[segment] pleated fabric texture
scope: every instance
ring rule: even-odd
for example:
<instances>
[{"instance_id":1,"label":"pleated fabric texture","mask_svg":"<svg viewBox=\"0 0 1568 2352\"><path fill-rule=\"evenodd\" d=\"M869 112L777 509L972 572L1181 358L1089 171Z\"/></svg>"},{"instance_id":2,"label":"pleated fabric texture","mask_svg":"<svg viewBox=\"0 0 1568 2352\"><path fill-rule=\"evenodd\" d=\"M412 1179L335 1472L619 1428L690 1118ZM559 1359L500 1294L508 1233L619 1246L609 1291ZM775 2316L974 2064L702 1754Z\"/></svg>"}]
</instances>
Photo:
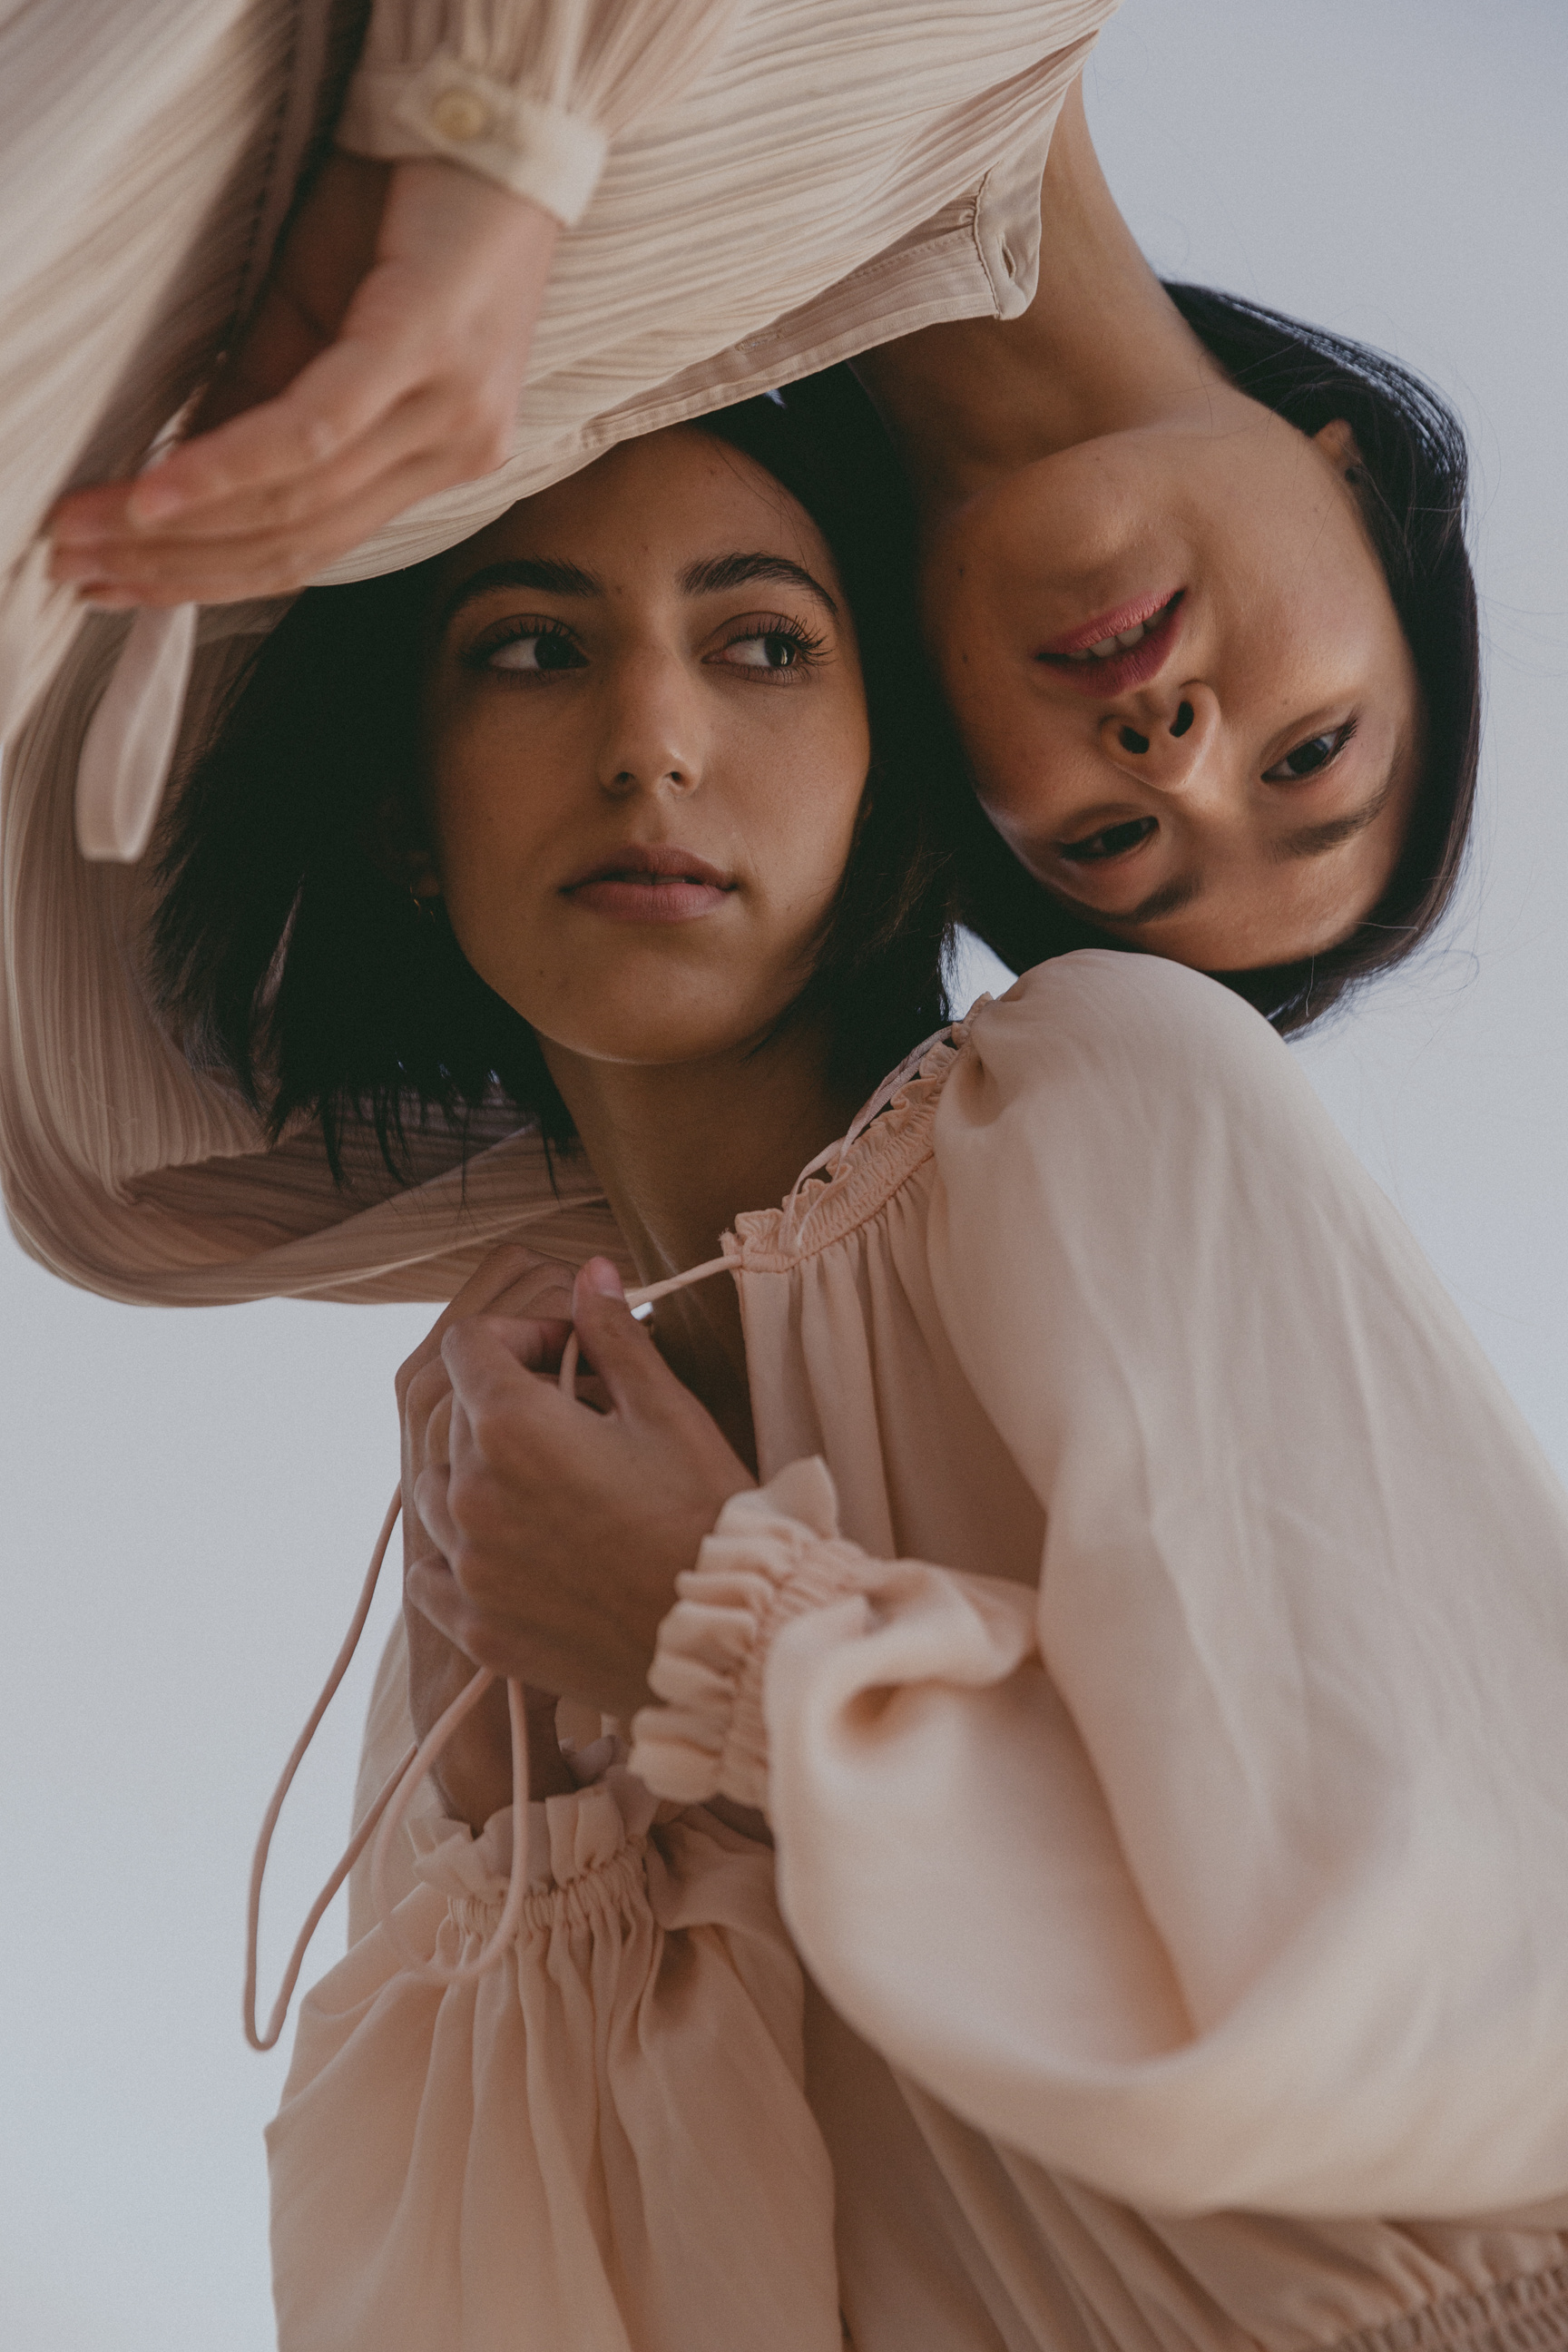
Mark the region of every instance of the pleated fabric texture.
<instances>
[{"instance_id":1,"label":"pleated fabric texture","mask_svg":"<svg viewBox=\"0 0 1568 2352\"><path fill-rule=\"evenodd\" d=\"M591 1178L567 1162L552 1177L536 1137L482 1121L468 1147L437 1130L417 1143L415 1184L391 1198L370 1150L350 1150L356 1191L340 1194L309 1132L268 1154L253 1118L223 1085L189 1069L142 985L148 883L141 868L83 863L71 831L84 746L121 658L162 709L184 622L89 616L46 585L37 524L61 487L136 465L205 374L253 295L300 170L364 38L363 79L350 89L349 124L375 114L375 75L416 73L445 58L602 140L604 163L579 221L561 238L508 467L401 516L323 576L353 580L428 557L626 437L692 417L944 318L1018 313L1037 282L1039 177L1062 97L1115 0L1000 0L956 10L928 0L161 0L110 12L79 3L25 9L0 26L0 731L6 731L0 868L5 959L0 1021L0 1181L22 1245L65 1277L119 1297L190 1304L272 1294L439 1299L502 1237L566 1262L616 1244ZM198 743L216 698L286 605L268 600L199 615L174 773ZM108 728L92 741L93 848L133 845L148 787L118 775ZM132 763L156 731L129 690L112 717Z\"/></svg>"}]
</instances>

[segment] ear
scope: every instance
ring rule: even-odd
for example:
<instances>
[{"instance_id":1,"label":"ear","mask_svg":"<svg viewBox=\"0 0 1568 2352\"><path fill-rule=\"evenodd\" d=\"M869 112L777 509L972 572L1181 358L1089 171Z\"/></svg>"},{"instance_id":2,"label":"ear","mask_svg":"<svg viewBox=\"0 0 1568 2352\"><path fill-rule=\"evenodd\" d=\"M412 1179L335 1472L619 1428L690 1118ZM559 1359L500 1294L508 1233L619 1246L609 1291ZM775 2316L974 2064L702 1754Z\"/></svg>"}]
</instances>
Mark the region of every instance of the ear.
<instances>
[{"instance_id":1,"label":"ear","mask_svg":"<svg viewBox=\"0 0 1568 2352\"><path fill-rule=\"evenodd\" d=\"M1343 418L1334 420L1321 427L1312 437L1316 446L1327 456L1337 470L1353 484L1366 470L1352 428Z\"/></svg>"}]
</instances>

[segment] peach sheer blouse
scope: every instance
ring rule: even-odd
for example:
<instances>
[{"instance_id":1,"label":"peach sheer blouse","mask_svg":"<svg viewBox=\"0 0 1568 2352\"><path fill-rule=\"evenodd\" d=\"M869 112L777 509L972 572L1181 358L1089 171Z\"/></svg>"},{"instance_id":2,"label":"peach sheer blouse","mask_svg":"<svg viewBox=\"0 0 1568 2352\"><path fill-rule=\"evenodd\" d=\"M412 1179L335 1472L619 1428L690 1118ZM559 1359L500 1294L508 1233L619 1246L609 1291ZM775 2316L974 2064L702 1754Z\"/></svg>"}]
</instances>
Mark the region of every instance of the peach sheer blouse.
<instances>
[{"instance_id":1,"label":"peach sheer blouse","mask_svg":"<svg viewBox=\"0 0 1568 2352\"><path fill-rule=\"evenodd\" d=\"M351 1950L308 1998L271 2148L277 2295L284 2352L1547 2352L1568 2336L1568 1503L1445 1293L1266 1024L1214 983L1165 962L1093 953L1047 965L956 1029L837 1164L726 1238L742 1300L763 1486L728 1505L668 1614L630 1751L610 1738L576 1753L580 1791L531 1808L523 1928L499 1971L443 1990L401 1971L357 1888ZM398 1928L422 1953L458 1961L494 1927L508 1885L510 1813L474 1838L427 1801L405 1835ZM409 1738L399 1641L382 1663L363 1781L374 1786ZM773 1840L737 1829L735 1805L763 1809Z\"/></svg>"}]
</instances>

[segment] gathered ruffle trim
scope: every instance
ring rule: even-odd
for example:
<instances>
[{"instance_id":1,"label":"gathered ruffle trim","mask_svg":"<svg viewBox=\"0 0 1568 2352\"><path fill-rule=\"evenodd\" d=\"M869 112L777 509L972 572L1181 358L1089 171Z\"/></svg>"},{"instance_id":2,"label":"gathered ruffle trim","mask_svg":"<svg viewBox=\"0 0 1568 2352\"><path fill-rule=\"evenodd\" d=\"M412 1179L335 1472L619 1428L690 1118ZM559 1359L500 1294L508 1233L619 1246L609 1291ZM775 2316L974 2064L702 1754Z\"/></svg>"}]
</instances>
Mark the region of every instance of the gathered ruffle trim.
<instances>
[{"instance_id":1,"label":"gathered ruffle trim","mask_svg":"<svg viewBox=\"0 0 1568 2352\"><path fill-rule=\"evenodd\" d=\"M1526 2273L1480 2291L1454 2295L1337 2340L1331 2352L1560 2352L1568 2342L1568 2263L1536 2273Z\"/></svg>"},{"instance_id":2,"label":"gathered ruffle trim","mask_svg":"<svg viewBox=\"0 0 1568 2352\"><path fill-rule=\"evenodd\" d=\"M932 1153L932 1127L942 1091L969 1034L969 1022L953 1024L945 1040L931 1047L916 1072L857 1138L838 1165L803 1184L782 1207L742 1213L724 1240L725 1254L739 1269L758 1272L785 1271L833 1246L872 1218Z\"/></svg>"},{"instance_id":3,"label":"gathered ruffle trim","mask_svg":"<svg viewBox=\"0 0 1568 2352\"><path fill-rule=\"evenodd\" d=\"M687 1805L718 1795L766 1811L768 1745L763 1708L763 1679L771 1645L784 1625L806 1612L865 1592L873 1568L864 1552L837 1534L836 1493L825 1464L814 1457L790 1465L765 1486L731 1496L700 1549L696 1568L677 1579L679 1599L661 1624L648 1681L663 1705L644 1709L634 1718L631 1769L656 1794Z\"/></svg>"},{"instance_id":4,"label":"gathered ruffle trim","mask_svg":"<svg viewBox=\"0 0 1568 2352\"><path fill-rule=\"evenodd\" d=\"M528 1884L520 1937L547 1937L560 1928L590 1924L645 1899L644 1854L659 1801L624 1767L625 1745L606 1739L572 1760L601 1775L575 1792L553 1796L529 1805ZM445 1961L460 1961L469 1939L485 1940L500 1918L510 1886L512 1809L509 1806L493 1814L476 1838L464 1824L436 1816L411 1820L407 1828L416 1851L415 1879L446 1896L449 1909L437 1953Z\"/></svg>"}]
</instances>

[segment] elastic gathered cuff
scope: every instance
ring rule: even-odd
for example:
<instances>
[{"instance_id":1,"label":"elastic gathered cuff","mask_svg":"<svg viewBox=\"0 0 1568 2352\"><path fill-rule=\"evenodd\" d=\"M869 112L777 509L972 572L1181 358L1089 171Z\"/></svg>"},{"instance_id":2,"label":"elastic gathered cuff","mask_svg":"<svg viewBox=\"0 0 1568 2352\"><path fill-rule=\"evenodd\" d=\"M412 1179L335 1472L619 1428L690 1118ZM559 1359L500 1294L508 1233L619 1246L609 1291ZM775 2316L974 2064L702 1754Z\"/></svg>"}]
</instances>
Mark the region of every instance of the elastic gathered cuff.
<instances>
[{"instance_id":1,"label":"elastic gathered cuff","mask_svg":"<svg viewBox=\"0 0 1568 2352\"><path fill-rule=\"evenodd\" d=\"M538 205L570 228L584 213L602 173L609 147L606 132L584 116L525 95L465 64L450 51L442 48L418 68L362 68L350 84L335 142L345 152L386 161L435 156L460 163Z\"/></svg>"},{"instance_id":2,"label":"elastic gathered cuff","mask_svg":"<svg viewBox=\"0 0 1568 2352\"><path fill-rule=\"evenodd\" d=\"M648 1684L665 1704L641 1710L634 1720L630 1769L659 1796L683 1803L699 1803L717 1794L766 1811L768 1746L763 1700L765 1669L773 1643L782 1627L804 1613L867 1591L873 1567L864 1551L837 1534L836 1494L825 1464L816 1457L791 1465L765 1486L731 1496L700 1549L696 1568L677 1579L678 1600L660 1627Z\"/></svg>"},{"instance_id":3,"label":"elastic gathered cuff","mask_svg":"<svg viewBox=\"0 0 1568 2352\"><path fill-rule=\"evenodd\" d=\"M523 1936L548 1932L563 1924L583 1923L646 1900L642 1856L658 1801L618 1761L574 1794L555 1795L529 1804L528 1890L521 1926ZM493 1815L476 1837L463 1824L439 1818L412 1823L416 1879L447 1897L449 1914L439 1933L437 1955L449 1965L459 1963L494 1931L510 1886L512 1810L509 1805Z\"/></svg>"}]
</instances>

